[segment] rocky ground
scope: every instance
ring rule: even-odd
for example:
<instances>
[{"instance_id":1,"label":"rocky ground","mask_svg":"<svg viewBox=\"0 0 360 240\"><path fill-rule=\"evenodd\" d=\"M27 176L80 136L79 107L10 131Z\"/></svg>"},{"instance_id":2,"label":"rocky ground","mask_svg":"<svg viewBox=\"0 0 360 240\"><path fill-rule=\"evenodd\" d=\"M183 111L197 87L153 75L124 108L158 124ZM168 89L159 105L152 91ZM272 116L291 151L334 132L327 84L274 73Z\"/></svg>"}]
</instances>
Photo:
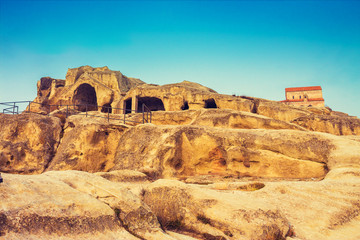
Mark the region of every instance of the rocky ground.
<instances>
[{"instance_id":1,"label":"rocky ground","mask_svg":"<svg viewBox=\"0 0 360 240\"><path fill-rule=\"evenodd\" d=\"M160 111L153 114L152 124L124 124L119 120L109 120L74 114L66 119L60 110L47 116L36 114L0 115L0 171L4 180L0 185L0 239L217 239L286 240L339 239L360 239L360 137L356 135L359 119L343 115L332 114L327 110L305 109L285 114L285 106L264 102L257 105L257 113L226 109L204 109L173 112ZM129 114L129 119L139 119L141 114ZM302 111L308 115L294 119Z\"/></svg>"}]
</instances>

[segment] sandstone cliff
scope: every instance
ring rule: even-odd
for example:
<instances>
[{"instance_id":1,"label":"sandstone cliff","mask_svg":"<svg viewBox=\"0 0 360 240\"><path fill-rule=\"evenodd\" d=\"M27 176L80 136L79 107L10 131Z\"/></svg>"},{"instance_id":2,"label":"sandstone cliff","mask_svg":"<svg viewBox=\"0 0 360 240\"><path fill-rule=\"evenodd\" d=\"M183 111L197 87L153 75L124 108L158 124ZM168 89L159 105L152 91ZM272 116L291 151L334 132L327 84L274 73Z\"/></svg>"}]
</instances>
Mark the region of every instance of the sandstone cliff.
<instances>
[{"instance_id":1,"label":"sandstone cliff","mask_svg":"<svg viewBox=\"0 0 360 240\"><path fill-rule=\"evenodd\" d=\"M8 115L4 114L0 114L0 124L1 128L0 135L0 171L5 172L18 173L23 174L40 173L44 171L54 156L61 138L62 129L59 118L43 116L34 114Z\"/></svg>"},{"instance_id":2,"label":"sandstone cliff","mask_svg":"<svg viewBox=\"0 0 360 240\"><path fill-rule=\"evenodd\" d=\"M183 239L260 240L359 239L360 215L360 119L327 108L295 107L259 98L222 95L200 84L188 82L159 86L144 83L108 69L85 66L69 70L65 80L42 78L38 83L38 104L31 105L31 110L41 114L27 113L16 115L0 114L0 171L4 180L0 185L0 239ZM143 102L152 110L152 123L141 124ZM51 104L72 104L73 108L48 106ZM81 103L96 103L97 107L82 107ZM116 107L128 109L123 112Z\"/></svg>"},{"instance_id":3,"label":"sandstone cliff","mask_svg":"<svg viewBox=\"0 0 360 240\"><path fill-rule=\"evenodd\" d=\"M30 110L34 112L44 113L48 113L67 105L72 105L78 110L83 111L88 104L88 110L110 111L111 107L120 100L123 94L132 88L138 85L144 84L144 82L139 79L127 77L118 71L112 71L107 67L93 68L89 66L83 66L78 68L68 69L65 80L53 79L49 77L41 78L37 84L38 94L34 101L30 106Z\"/></svg>"},{"instance_id":4,"label":"sandstone cliff","mask_svg":"<svg viewBox=\"0 0 360 240\"><path fill-rule=\"evenodd\" d=\"M186 81L179 83L163 85L146 84L141 80L127 77L120 72L110 70L106 67L98 68L93 68L89 66L85 66L77 68L69 69L65 80L53 79L49 77L41 78L37 85L38 89L37 97L26 110L45 114L64 107L80 111L90 111L109 112L119 114L141 112L143 103L152 111L168 111L197 110L205 108L233 110L254 113L261 117L265 116L275 120L296 124L309 130L329 133L339 135L360 135L360 119L334 111L329 108L303 107L297 107L274 101L252 97L224 95L197 83Z\"/></svg>"}]
</instances>

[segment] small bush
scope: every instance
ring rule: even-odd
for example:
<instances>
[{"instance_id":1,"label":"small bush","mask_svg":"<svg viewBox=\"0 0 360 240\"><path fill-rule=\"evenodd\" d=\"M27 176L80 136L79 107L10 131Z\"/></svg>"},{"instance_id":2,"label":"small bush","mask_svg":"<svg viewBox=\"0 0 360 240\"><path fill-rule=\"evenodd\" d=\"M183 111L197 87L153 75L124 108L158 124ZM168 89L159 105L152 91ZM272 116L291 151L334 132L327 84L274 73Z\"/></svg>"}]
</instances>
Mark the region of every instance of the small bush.
<instances>
[{"instance_id":1,"label":"small bush","mask_svg":"<svg viewBox=\"0 0 360 240\"><path fill-rule=\"evenodd\" d=\"M183 227L183 223L178 219L174 220L176 221L171 221L167 222L164 224L164 228L168 230L179 230Z\"/></svg>"}]
</instances>

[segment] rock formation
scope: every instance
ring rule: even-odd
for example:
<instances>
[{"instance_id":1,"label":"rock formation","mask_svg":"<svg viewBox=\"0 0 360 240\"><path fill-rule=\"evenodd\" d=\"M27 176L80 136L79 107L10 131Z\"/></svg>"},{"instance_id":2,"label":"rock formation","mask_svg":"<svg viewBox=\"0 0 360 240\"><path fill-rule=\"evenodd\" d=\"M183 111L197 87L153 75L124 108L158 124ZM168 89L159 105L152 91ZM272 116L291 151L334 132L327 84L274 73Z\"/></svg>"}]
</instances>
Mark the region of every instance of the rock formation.
<instances>
[{"instance_id":1,"label":"rock formation","mask_svg":"<svg viewBox=\"0 0 360 240\"><path fill-rule=\"evenodd\" d=\"M69 70L65 80L42 78L38 83L38 96L28 108L32 113L13 115L0 114L0 171L4 180L0 185L0 239L185 239L258 240L359 239L360 211L360 119L326 108L289 106L282 103L258 98L222 95L200 84L188 82L159 86L145 83L108 69L85 66ZM143 103L151 110L151 123L142 124Z\"/></svg>"},{"instance_id":2,"label":"rock formation","mask_svg":"<svg viewBox=\"0 0 360 240\"><path fill-rule=\"evenodd\" d=\"M63 138L53 159L48 166L48 170L78 170L90 172L108 171L110 169L114 166L114 157L119 140L123 133L128 127L124 125L108 124L105 122L95 122L96 118L77 116L76 115L68 118L64 128Z\"/></svg>"},{"instance_id":3,"label":"rock formation","mask_svg":"<svg viewBox=\"0 0 360 240\"><path fill-rule=\"evenodd\" d=\"M1 128L0 135L0 171L5 172L18 173L23 174L40 173L44 171L54 156L59 143L60 142L62 130L59 118L44 116L33 114L7 115L5 114L0 114L0 124Z\"/></svg>"},{"instance_id":4,"label":"rock formation","mask_svg":"<svg viewBox=\"0 0 360 240\"><path fill-rule=\"evenodd\" d=\"M111 111L111 107L114 107L121 98L122 95L130 89L136 86L145 83L139 79L127 77L118 71L109 70L108 67L97 68L93 68L89 66L84 66L78 68L68 69L65 80L53 79L49 77L45 77L40 79L37 84L38 94L34 101L35 103L30 104L30 110L43 113L48 113L63 106L72 105L78 110L83 111L88 110Z\"/></svg>"},{"instance_id":5,"label":"rock formation","mask_svg":"<svg viewBox=\"0 0 360 240\"><path fill-rule=\"evenodd\" d=\"M115 157L114 169L130 169L153 172L162 177L175 177L211 174L218 174L222 175L288 178L313 178L324 177L328 169L335 167L349 165L360 165L360 145L356 142L327 134L289 130L264 130L258 129L254 130L242 129L241 130L212 128L199 126L165 126L139 125L128 130L121 136Z\"/></svg>"}]
</instances>

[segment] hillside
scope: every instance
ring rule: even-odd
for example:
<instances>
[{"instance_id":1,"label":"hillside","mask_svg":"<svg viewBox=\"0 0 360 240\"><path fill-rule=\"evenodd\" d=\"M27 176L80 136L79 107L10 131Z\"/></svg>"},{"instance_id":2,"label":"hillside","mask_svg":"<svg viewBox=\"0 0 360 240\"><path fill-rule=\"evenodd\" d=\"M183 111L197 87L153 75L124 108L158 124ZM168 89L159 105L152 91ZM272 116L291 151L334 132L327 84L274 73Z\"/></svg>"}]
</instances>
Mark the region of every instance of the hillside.
<instances>
[{"instance_id":1,"label":"hillside","mask_svg":"<svg viewBox=\"0 0 360 240\"><path fill-rule=\"evenodd\" d=\"M118 71L87 66L69 70L65 80L42 78L38 83L38 96L23 114L15 115L0 114L0 171L4 180L0 185L0 239L242 239L257 240L359 239L360 217L360 119L327 108L297 107L260 98L223 95L197 83L185 82L160 86L146 83L139 79L127 77ZM151 118L144 120L143 103L151 112Z\"/></svg>"}]
</instances>

